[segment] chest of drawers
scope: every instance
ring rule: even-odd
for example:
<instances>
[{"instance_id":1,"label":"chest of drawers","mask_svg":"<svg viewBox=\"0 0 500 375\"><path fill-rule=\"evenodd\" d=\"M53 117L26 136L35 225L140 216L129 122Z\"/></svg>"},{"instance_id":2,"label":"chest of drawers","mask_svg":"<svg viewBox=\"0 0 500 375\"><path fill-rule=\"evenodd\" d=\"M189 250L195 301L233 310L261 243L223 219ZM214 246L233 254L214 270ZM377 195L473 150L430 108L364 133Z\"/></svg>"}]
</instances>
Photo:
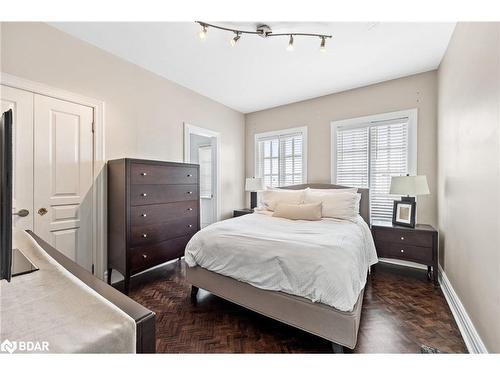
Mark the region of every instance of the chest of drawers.
<instances>
[{"instance_id":1,"label":"chest of drawers","mask_svg":"<svg viewBox=\"0 0 500 375\"><path fill-rule=\"evenodd\" d=\"M418 224L413 228L400 227L385 222L383 223L372 223L372 232L377 252L378 257L403 260L427 265L428 278L432 275L434 283L438 285L438 233L431 225Z\"/></svg>"},{"instance_id":2,"label":"chest of drawers","mask_svg":"<svg viewBox=\"0 0 500 375\"><path fill-rule=\"evenodd\" d=\"M185 247L190 238L200 229L199 165L134 159L127 158L108 161L108 283L110 283L113 268L124 275L124 291L128 294L131 275L184 255Z\"/></svg>"}]
</instances>

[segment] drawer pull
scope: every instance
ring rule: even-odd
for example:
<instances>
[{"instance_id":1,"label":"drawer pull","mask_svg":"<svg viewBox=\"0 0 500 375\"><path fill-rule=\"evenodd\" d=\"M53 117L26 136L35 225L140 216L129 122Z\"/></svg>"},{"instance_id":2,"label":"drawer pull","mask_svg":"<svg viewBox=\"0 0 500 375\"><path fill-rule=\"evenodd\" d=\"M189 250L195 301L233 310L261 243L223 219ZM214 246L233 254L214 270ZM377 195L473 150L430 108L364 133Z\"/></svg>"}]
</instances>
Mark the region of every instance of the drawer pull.
<instances>
[{"instance_id":1,"label":"drawer pull","mask_svg":"<svg viewBox=\"0 0 500 375\"><path fill-rule=\"evenodd\" d=\"M143 176L147 176L147 173L145 172L141 172L140 175Z\"/></svg>"},{"instance_id":2,"label":"drawer pull","mask_svg":"<svg viewBox=\"0 0 500 375\"><path fill-rule=\"evenodd\" d=\"M404 253L404 250L402 248L400 251L402 252L400 253Z\"/></svg>"},{"instance_id":3,"label":"drawer pull","mask_svg":"<svg viewBox=\"0 0 500 375\"><path fill-rule=\"evenodd\" d=\"M188 227L191 228L194 226L191 224L189 224Z\"/></svg>"},{"instance_id":4,"label":"drawer pull","mask_svg":"<svg viewBox=\"0 0 500 375\"><path fill-rule=\"evenodd\" d=\"M142 217L146 217L148 215L146 213L142 213L141 215Z\"/></svg>"},{"instance_id":5,"label":"drawer pull","mask_svg":"<svg viewBox=\"0 0 500 375\"><path fill-rule=\"evenodd\" d=\"M142 254L142 258L145 259L149 258L148 257L146 254Z\"/></svg>"},{"instance_id":6,"label":"drawer pull","mask_svg":"<svg viewBox=\"0 0 500 375\"><path fill-rule=\"evenodd\" d=\"M187 177L192 177L192 174L187 174Z\"/></svg>"},{"instance_id":7,"label":"drawer pull","mask_svg":"<svg viewBox=\"0 0 500 375\"><path fill-rule=\"evenodd\" d=\"M142 235L143 238L147 238L149 236L145 233L143 234Z\"/></svg>"},{"instance_id":8,"label":"drawer pull","mask_svg":"<svg viewBox=\"0 0 500 375\"><path fill-rule=\"evenodd\" d=\"M403 235L401 238L401 240L404 240L405 239Z\"/></svg>"},{"instance_id":9,"label":"drawer pull","mask_svg":"<svg viewBox=\"0 0 500 375\"><path fill-rule=\"evenodd\" d=\"M192 191L188 191L187 194L193 194L193 192Z\"/></svg>"},{"instance_id":10,"label":"drawer pull","mask_svg":"<svg viewBox=\"0 0 500 375\"><path fill-rule=\"evenodd\" d=\"M147 197L147 193L141 193L142 198L143 197Z\"/></svg>"},{"instance_id":11,"label":"drawer pull","mask_svg":"<svg viewBox=\"0 0 500 375\"><path fill-rule=\"evenodd\" d=\"M190 211L194 210L191 208L186 209L189 211Z\"/></svg>"}]
</instances>

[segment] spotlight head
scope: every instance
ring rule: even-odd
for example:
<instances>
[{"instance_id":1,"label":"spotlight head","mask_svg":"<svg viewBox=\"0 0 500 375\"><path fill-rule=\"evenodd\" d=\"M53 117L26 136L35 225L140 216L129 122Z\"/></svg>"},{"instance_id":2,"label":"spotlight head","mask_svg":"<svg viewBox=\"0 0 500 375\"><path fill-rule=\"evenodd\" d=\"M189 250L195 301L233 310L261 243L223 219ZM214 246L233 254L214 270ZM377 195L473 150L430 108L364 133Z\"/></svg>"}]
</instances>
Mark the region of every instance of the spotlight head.
<instances>
[{"instance_id":1,"label":"spotlight head","mask_svg":"<svg viewBox=\"0 0 500 375\"><path fill-rule=\"evenodd\" d=\"M232 47L234 47L240 38L240 34L239 32L235 32L236 36L230 40L230 43Z\"/></svg>"},{"instance_id":2,"label":"spotlight head","mask_svg":"<svg viewBox=\"0 0 500 375\"><path fill-rule=\"evenodd\" d=\"M199 33L199 36L201 40L202 40L206 39L208 28L205 24L201 24L201 29Z\"/></svg>"},{"instance_id":3,"label":"spotlight head","mask_svg":"<svg viewBox=\"0 0 500 375\"><path fill-rule=\"evenodd\" d=\"M326 39L323 35L321 38L320 51L322 52L326 52Z\"/></svg>"},{"instance_id":4,"label":"spotlight head","mask_svg":"<svg viewBox=\"0 0 500 375\"><path fill-rule=\"evenodd\" d=\"M288 50L286 51L292 51L294 50L294 46L293 44L294 42L293 35L290 35L290 37L288 45L286 49Z\"/></svg>"}]
</instances>

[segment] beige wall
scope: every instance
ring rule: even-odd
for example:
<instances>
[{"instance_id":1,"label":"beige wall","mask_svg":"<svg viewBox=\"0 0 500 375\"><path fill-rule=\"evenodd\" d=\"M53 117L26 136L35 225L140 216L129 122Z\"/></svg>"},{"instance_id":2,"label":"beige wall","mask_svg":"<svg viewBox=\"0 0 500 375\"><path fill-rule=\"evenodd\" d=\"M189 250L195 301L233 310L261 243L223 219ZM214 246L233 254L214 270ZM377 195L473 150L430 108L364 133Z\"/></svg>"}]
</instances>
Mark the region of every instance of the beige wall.
<instances>
[{"instance_id":1,"label":"beige wall","mask_svg":"<svg viewBox=\"0 0 500 375\"><path fill-rule=\"evenodd\" d=\"M240 113L90 45L43 23L1 23L1 71L62 89L105 101L106 159L132 157L173 161L183 161L183 122L221 132L221 179L222 213L224 217L231 216L233 208L243 207L244 157L244 116Z\"/></svg>"},{"instance_id":2,"label":"beige wall","mask_svg":"<svg viewBox=\"0 0 500 375\"><path fill-rule=\"evenodd\" d=\"M308 182L330 182L330 125L331 121L414 108L418 108L418 150L417 165L418 173L427 175L431 195L418 198L418 221L422 223L437 224L436 155L437 83L436 72L433 71L348 91L252 113L246 115L246 176L254 176L254 137L255 133L301 126L308 126Z\"/></svg>"},{"instance_id":3,"label":"beige wall","mask_svg":"<svg viewBox=\"0 0 500 375\"><path fill-rule=\"evenodd\" d=\"M459 23L456 28L439 69L438 166L438 211L441 242L441 262L448 277L489 351L500 352L500 222L499 218L500 200L500 148L499 144L500 130L500 23Z\"/></svg>"}]
</instances>

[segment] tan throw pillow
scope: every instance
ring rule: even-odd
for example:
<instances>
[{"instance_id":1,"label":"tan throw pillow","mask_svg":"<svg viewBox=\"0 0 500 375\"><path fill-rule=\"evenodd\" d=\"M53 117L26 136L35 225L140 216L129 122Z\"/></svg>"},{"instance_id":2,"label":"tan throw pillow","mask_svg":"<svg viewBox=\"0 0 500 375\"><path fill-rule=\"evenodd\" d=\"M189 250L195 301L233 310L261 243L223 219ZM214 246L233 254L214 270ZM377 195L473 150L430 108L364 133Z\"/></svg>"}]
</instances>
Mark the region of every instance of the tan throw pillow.
<instances>
[{"instance_id":1,"label":"tan throw pillow","mask_svg":"<svg viewBox=\"0 0 500 375\"><path fill-rule=\"evenodd\" d=\"M321 202L317 203L307 204L294 204L278 203L275 208L273 215L273 217L279 217L294 220L308 220L312 221L317 220L321 220Z\"/></svg>"}]
</instances>

